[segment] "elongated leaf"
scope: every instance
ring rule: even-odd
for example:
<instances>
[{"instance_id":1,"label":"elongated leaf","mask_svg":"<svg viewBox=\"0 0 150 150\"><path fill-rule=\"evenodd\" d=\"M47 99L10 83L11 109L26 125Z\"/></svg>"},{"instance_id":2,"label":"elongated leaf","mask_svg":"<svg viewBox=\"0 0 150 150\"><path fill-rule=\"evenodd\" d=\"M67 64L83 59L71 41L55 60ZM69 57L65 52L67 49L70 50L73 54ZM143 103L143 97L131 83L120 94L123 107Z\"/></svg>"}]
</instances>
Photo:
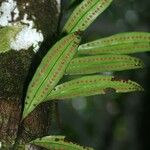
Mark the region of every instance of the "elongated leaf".
<instances>
[{"instance_id":1,"label":"elongated leaf","mask_svg":"<svg viewBox=\"0 0 150 150\"><path fill-rule=\"evenodd\" d=\"M10 27L5 27L1 29L0 30L0 53L3 53L9 51L11 49L10 44L11 46L11 41L14 37L15 39L16 34L21 31L21 26L8 26Z\"/></svg>"},{"instance_id":2,"label":"elongated leaf","mask_svg":"<svg viewBox=\"0 0 150 150\"><path fill-rule=\"evenodd\" d=\"M143 89L141 86L134 82L129 80L118 79L118 78L111 76L104 76L98 75L95 75L91 76L87 76L72 80L57 86L55 88L52 92L48 95L47 100L56 99L64 99L76 97L81 96L88 96L100 94L105 94L108 92L114 91L117 93L123 93L137 91L142 91Z\"/></svg>"},{"instance_id":3,"label":"elongated leaf","mask_svg":"<svg viewBox=\"0 0 150 150\"><path fill-rule=\"evenodd\" d=\"M73 143L69 142L66 141L64 136L46 136L48 137L44 137L40 139L37 139L29 143L43 147L47 149L51 149L53 150L57 149L58 150L58 149L65 150L94 150L91 148L86 148Z\"/></svg>"},{"instance_id":4,"label":"elongated leaf","mask_svg":"<svg viewBox=\"0 0 150 150\"><path fill-rule=\"evenodd\" d=\"M79 30L84 31L98 16L109 6L112 1L113 0L85 0L74 10L73 14L72 14L64 27L63 31L68 33L77 31Z\"/></svg>"},{"instance_id":5,"label":"elongated leaf","mask_svg":"<svg viewBox=\"0 0 150 150\"><path fill-rule=\"evenodd\" d=\"M66 70L66 74L88 74L101 72L112 71L119 71L133 69L141 68L144 66L142 61L140 59L133 57L125 55L96 55L98 56L94 56L78 57L73 59L70 63Z\"/></svg>"},{"instance_id":6,"label":"elongated leaf","mask_svg":"<svg viewBox=\"0 0 150 150\"><path fill-rule=\"evenodd\" d=\"M110 36L110 37L103 38L92 42L81 45L78 50L79 54L97 55L98 54L127 54L141 52L150 51L150 33L142 32L128 32L126 33L122 33Z\"/></svg>"},{"instance_id":7,"label":"elongated leaf","mask_svg":"<svg viewBox=\"0 0 150 150\"><path fill-rule=\"evenodd\" d=\"M30 83L28 89L25 101L25 106L23 114L23 118L24 118L38 105L45 99L47 95L56 85L62 77L64 74L66 68L71 60L75 54L77 50L78 44L79 46L80 38L79 33L76 32L65 37L54 45L52 48L46 55L43 59Z\"/></svg>"}]
</instances>

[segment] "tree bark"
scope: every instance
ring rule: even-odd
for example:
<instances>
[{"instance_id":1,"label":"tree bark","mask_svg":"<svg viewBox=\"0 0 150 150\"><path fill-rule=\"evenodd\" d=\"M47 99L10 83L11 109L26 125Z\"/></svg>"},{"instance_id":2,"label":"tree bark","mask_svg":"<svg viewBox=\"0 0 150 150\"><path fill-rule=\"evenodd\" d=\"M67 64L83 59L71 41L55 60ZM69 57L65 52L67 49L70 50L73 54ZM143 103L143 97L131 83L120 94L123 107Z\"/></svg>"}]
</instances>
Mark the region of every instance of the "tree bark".
<instances>
[{"instance_id":1,"label":"tree bark","mask_svg":"<svg viewBox=\"0 0 150 150\"><path fill-rule=\"evenodd\" d=\"M57 31L59 22L60 12L58 4L58 1L54 0L14 0L17 4L19 11L19 16L16 21L12 20L9 22L21 21L25 14L28 14L28 19L33 20L34 15L34 22L37 30L41 30L44 37L44 41L41 46L39 51L36 55L32 47L26 50L23 49L19 51L11 50L7 52L0 55L0 141L2 145L6 145L13 146L18 138L20 143L25 143L35 138L43 136L48 134L50 123L50 104L42 104L36 109L24 120L23 124L20 125L20 120L23 108L25 95L29 83L36 69L42 58L55 41L57 36ZM7 0L0 0L0 6L4 2Z\"/></svg>"}]
</instances>

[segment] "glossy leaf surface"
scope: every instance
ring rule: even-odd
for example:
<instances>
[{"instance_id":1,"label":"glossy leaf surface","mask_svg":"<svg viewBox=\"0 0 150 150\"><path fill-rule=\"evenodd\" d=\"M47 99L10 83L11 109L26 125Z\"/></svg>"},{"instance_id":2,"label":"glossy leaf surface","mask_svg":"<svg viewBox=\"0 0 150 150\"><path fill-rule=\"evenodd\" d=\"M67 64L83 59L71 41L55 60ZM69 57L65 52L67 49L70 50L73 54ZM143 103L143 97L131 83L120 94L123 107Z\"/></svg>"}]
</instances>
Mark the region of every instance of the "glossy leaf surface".
<instances>
[{"instance_id":1,"label":"glossy leaf surface","mask_svg":"<svg viewBox=\"0 0 150 150\"><path fill-rule=\"evenodd\" d=\"M110 36L110 37L103 38L95 41L80 45L79 49L78 50L78 54L96 55L101 54L127 54L141 52L150 51L150 33L142 32L128 32L126 33L122 33Z\"/></svg>"},{"instance_id":2,"label":"glossy leaf surface","mask_svg":"<svg viewBox=\"0 0 150 150\"><path fill-rule=\"evenodd\" d=\"M65 37L54 45L49 51L43 59L41 63L37 69L33 78L29 85L25 101L25 106L23 114L23 118L25 118L30 112L34 110L36 106L40 104L47 96L56 85L62 77L63 76L67 66L75 54L77 50L78 44L79 46L80 38L79 33L76 32Z\"/></svg>"},{"instance_id":3,"label":"glossy leaf surface","mask_svg":"<svg viewBox=\"0 0 150 150\"><path fill-rule=\"evenodd\" d=\"M64 27L63 31L69 33L74 32L79 30L84 31L98 16L109 6L112 1L113 0L85 0L77 7L76 8L73 13L68 20L65 26Z\"/></svg>"},{"instance_id":4,"label":"glossy leaf surface","mask_svg":"<svg viewBox=\"0 0 150 150\"><path fill-rule=\"evenodd\" d=\"M133 57L125 55L98 55L96 56L92 56L78 57L73 59L70 63L66 70L66 74L72 74L70 75L79 74L88 74L101 72L114 71L119 71L132 69L143 68L144 64L143 63L140 59Z\"/></svg>"},{"instance_id":5,"label":"glossy leaf surface","mask_svg":"<svg viewBox=\"0 0 150 150\"><path fill-rule=\"evenodd\" d=\"M91 75L93 76L87 76L72 80L57 86L55 88L49 95L47 98L47 100L56 99L64 99L76 97L83 96L88 96L101 94L105 94L108 92L124 93L136 91L142 91L143 89L141 86L134 82L133 81L121 79L111 76Z\"/></svg>"},{"instance_id":6,"label":"glossy leaf surface","mask_svg":"<svg viewBox=\"0 0 150 150\"><path fill-rule=\"evenodd\" d=\"M61 149L59 150L94 150L91 148L86 148L78 145L71 142L66 141L64 136L49 136L45 137L42 138L38 139L37 139L29 143L43 147L49 150L51 149L53 150L57 149L57 150Z\"/></svg>"}]
</instances>

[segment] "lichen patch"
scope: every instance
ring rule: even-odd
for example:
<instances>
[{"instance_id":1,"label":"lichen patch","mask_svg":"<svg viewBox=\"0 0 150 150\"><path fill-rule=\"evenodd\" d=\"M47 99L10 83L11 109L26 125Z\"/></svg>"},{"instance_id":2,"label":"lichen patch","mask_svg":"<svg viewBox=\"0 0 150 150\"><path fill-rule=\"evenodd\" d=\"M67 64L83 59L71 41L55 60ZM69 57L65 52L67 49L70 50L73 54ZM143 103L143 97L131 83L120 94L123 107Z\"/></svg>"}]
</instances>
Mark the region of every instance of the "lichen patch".
<instances>
[{"instance_id":1,"label":"lichen patch","mask_svg":"<svg viewBox=\"0 0 150 150\"><path fill-rule=\"evenodd\" d=\"M9 0L2 2L0 8L0 26L6 26L11 25L10 21L11 22L15 20L19 17L19 12L18 10L16 1L12 0Z\"/></svg>"},{"instance_id":2,"label":"lichen patch","mask_svg":"<svg viewBox=\"0 0 150 150\"><path fill-rule=\"evenodd\" d=\"M60 13L61 5L61 0L56 0L57 4L58 13L59 11Z\"/></svg>"},{"instance_id":3,"label":"lichen patch","mask_svg":"<svg viewBox=\"0 0 150 150\"><path fill-rule=\"evenodd\" d=\"M33 51L36 52L38 51L40 44L44 39L43 35L41 31L37 31L36 27L35 29L34 26L34 22L32 20L28 20L28 15L26 14L24 14L24 18L21 21L21 23L25 24L25 25L21 32L18 33L15 39L12 39L11 44L11 46L10 47L15 50L20 51L18 50L24 49L26 50L32 46L33 46Z\"/></svg>"},{"instance_id":4,"label":"lichen patch","mask_svg":"<svg viewBox=\"0 0 150 150\"><path fill-rule=\"evenodd\" d=\"M29 27L30 26L25 26L22 30L22 31L17 34L16 38L11 41L11 49L17 50L18 51L22 49L25 49L26 50L32 46L33 46L33 51L36 52L37 52L37 51L39 48L39 42L42 42L44 40L43 37L42 33L39 31L38 33L37 29Z\"/></svg>"},{"instance_id":5,"label":"lichen patch","mask_svg":"<svg viewBox=\"0 0 150 150\"><path fill-rule=\"evenodd\" d=\"M4 27L7 26L11 26L18 25L18 23L24 25L21 31L17 34L15 38L11 39L10 40L10 48L18 51L23 49L27 50L28 49L32 46L33 46L33 51L36 52L38 51L40 44L44 39L42 32L37 30L35 27L34 21L32 21L36 19L33 15L32 20L30 19L29 18L27 13L24 13L24 15L22 19L21 18L19 22L16 21L19 16L19 10L17 6L17 2L14 0L9 0L2 2L2 3L0 7L0 26ZM26 7L29 6L29 3L26 3Z\"/></svg>"}]
</instances>

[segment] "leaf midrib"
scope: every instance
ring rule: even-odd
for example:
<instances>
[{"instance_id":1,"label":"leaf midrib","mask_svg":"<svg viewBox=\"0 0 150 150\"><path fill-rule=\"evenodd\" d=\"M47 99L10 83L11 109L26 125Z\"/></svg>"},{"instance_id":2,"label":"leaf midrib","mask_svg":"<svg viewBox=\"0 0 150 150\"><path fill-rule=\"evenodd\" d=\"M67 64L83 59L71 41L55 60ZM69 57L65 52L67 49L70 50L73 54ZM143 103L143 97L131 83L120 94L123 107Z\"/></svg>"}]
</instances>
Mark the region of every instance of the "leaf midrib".
<instances>
[{"instance_id":1,"label":"leaf midrib","mask_svg":"<svg viewBox=\"0 0 150 150\"><path fill-rule=\"evenodd\" d=\"M51 69L48 73L46 77L45 77L43 81L40 85L38 89L36 91L33 97L28 106L29 109L31 105L33 100L36 96L37 92L38 92L45 81L54 67L63 53L65 52L63 51L53 65ZM74 39L63 49L63 50L67 49L70 45ZM42 101L41 99L40 101ZM44 97L44 99L45 99L45 98Z\"/></svg>"},{"instance_id":2,"label":"leaf midrib","mask_svg":"<svg viewBox=\"0 0 150 150\"><path fill-rule=\"evenodd\" d=\"M94 2L96 3L92 5L93 6L89 8L82 16L71 29L70 32L71 34L72 31L76 26L82 19L92 8L96 6L99 1L96 1L98 2Z\"/></svg>"},{"instance_id":3,"label":"leaf midrib","mask_svg":"<svg viewBox=\"0 0 150 150\"><path fill-rule=\"evenodd\" d=\"M136 42L130 41L132 42L120 43L113 44L111 43L106 45L102 45L102 47L100 44L95 46L92 45L84 47L81 45L80 45L78 49L79 51L86 50L96 49L107 48L111 48L109 47L113 48L117 46L125 46L123 47L128 46L134 46L131 44L135 44L136 47L136 43L145 45L146 43L148 46L149 42Z\"/></svg>"}]
</instances>

